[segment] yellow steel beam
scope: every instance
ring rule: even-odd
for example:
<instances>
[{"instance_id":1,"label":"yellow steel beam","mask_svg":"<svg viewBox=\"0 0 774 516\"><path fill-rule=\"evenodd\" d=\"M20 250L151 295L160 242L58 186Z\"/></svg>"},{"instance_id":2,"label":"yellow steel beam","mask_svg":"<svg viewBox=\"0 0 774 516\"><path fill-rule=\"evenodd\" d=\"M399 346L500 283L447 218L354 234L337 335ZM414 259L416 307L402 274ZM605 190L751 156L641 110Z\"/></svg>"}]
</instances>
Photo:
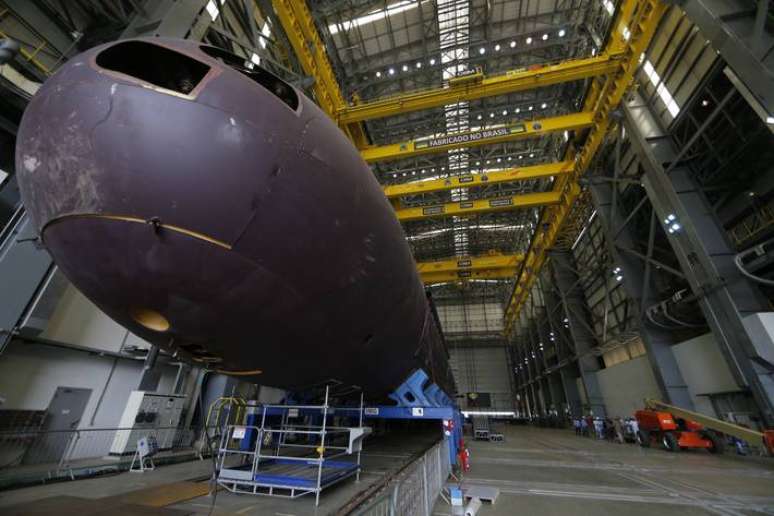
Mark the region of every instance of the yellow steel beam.
<instances>
[{"instance_id":1,"label":"yellow steel beam","mask_svg":"<svg viewBox=\"0 0 774 516\"><path fill-rule=\"evenodd\" d=\"M382 161L405 158L424 154L444 152L448 150L462 147L466 148L501 143L526 138L534 137L560 131L581 129L592 126L593 121L591 112L582 112L542 119L509 124L502 127L469 132L452 134L436 138L427 138L388 145L367 147L361 150L361 155L366 162Z\"/></svg>"},{"instance_id":2,"label":"yellow steel beam","mask_svg":"<svg viewBox=\"0 0 774 516\"><path fill-rule=\"evenodd\" d=\"M620 66L621 53L605 54L594 57L571 60L530 70L516 70L500 75L485 78L479 82L467 83L422 91L417 91L355 105L341 107L337 112L336 116L339 123L344 124L397 115L485 97L500 95L612 73Z\"/></svg>"},{"instance_id":3,"label":"yellow steel beam","mask_svg":"<svg viewBox=\"0 0 774 516\"><path fill-rule=\"evenodd\" d=\"M513 254L507 255L496 253L493 254L473 257L458 257L442 260L426 262L417 262L417 268L420 274L429 274L445 272L451 272L479 270L509 269L514 270L517 264L524 258L523 254Z\"/></svg>"},{"instance_id":4,"label":"yellow steel beam","mask_svg":"<svg viewBox=\"0 0 774 516\"><path fill-rule=\"evenodd\" d=\"M430 284L456 282L474 279L512 279L516 271L516 267L508 268L486 270L468 270L426 273L420 273L420 277L424 284Z\"/></svg>"},{"instance_id":5,"label":"yellow steel beam","mask_svg":"<svg viewBox=\"0 0 774 516\"><path fill-rule=\"evenodd\" d=\"M279 19L284 28L290 43L305 73L314 79L313 90L318 103L323 110L330 116L335 119L338 111L346 106L346 101L343 96L336 79L335 74L326 54L325 46L316 29L313 18L305 0L274 0L272 4ZM342 127L356 146L361 147L368 144L367 138L361 125L354 123Z\"/></svg>"},{"instance_id":6,"label":"yellow steel beam","mask_svg":"<svg viewBox=\"0 0 774 516\"><path fill-rule=\"evenodd\" d=\"M594 124L582 148L576 154L571 152L570 157L575 158L575 166L571 173L561 177L555 182L554 193L561 193L561 202L545 209L537 226L545 229L535 233L529 249L517 276L517 280L505 313L505 333L510 334L521 309L527 300L539 272L547 258L547 251L553 247L564 221L580 191L578 180L588 169L610 126L610 112L617 107L631 83L641 55L646 49L666 8L659 0L623 0L608 48L615 50L623 50L624 54L619 70L607 78L603 85L593 84L588 94L584 109L592 109L594 114Z\"/></svg>"},{"instance_id":7,"label":"yellow steel beam","mask_svg":"<svg viewBox=\"0 0 774 516\"><path fill-rule=\"evenodd\" d=\"M560 202L560 194L556 192L543 192L472 201L464 201L435 205L396 209L395 212L400 222L405 222L426 219L454 216L465 216L484 213L513 210L523 208L555 204Z\"/></svg>"},{"instance_id":8,"label":"yellow steel beam","mask_svg":"<svg viewBox=\"0 0 774 516\"><path fill-rule=\"evenodd\" d=\"M389 198L443 191L460 188L467 188L491 184L506 183L561 175L569 173L573 166L572 160L553 163L508 169L486 173L470 174L426 181L384 186L384 193Z\"/></svg>"}]
</instances>

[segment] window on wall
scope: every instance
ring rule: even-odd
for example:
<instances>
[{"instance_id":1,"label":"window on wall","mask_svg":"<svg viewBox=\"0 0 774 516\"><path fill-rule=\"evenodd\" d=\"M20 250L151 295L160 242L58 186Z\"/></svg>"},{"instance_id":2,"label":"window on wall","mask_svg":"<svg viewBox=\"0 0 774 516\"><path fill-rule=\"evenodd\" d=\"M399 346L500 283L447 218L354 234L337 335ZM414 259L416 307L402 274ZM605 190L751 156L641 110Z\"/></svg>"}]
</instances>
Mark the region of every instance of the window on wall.
<instances>
[{"instance_id":1,"label":"window on wall","mask_svg":"<svg viewBox=\"0 0 774 516\"><path fill-rule=\"evenodd\" d=\"M680 108L670 92L650 61L646 59L643 64L643 71L650 81L652 85L656 88L656 92L663 102L670 114L675 118L680 111Z\"/></svg>"}]
</instances>

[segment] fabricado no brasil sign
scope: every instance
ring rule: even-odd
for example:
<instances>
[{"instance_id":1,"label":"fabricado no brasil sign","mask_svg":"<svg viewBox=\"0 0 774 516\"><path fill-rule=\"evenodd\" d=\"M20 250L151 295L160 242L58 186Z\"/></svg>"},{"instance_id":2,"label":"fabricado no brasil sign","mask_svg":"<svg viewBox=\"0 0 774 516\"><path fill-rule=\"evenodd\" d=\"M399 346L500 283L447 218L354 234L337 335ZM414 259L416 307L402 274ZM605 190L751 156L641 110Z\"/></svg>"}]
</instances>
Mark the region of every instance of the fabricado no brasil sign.
<instances>
[{"instance_id":1,"label":"fabricado no brasil sign","mask_svg":"<svg viewBox=\"0 0 774 516\"><path fill-rule=\"evenodd\" d=\"M514 125L459 134L455 134L434 138L415 141L415 149L431 148L452 145L463 145L485 139L526 132L526 126L523 124L514 124Z\"/></svg>"}]
</instances>

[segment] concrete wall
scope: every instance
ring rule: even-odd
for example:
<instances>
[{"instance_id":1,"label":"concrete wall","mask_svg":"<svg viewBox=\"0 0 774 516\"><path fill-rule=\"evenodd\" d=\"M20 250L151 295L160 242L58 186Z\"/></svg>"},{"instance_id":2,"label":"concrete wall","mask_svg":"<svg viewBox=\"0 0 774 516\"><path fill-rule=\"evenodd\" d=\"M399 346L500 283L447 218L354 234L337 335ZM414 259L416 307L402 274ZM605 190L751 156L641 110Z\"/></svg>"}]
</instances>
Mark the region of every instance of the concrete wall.
<instances>
[{"instance_id":1,"label":"concrete wall","mask_svg":"<svg viewBox=\"0 0 774 516\"><path fill-rule=\"evenodd\" d=\"M694 408L698 411L713 417L718 417L714 410L710 401L706 395L711 394L735 392L740 391L712 333L708 333L673 346L672 350L694 403Z\"/></svg>"},{"instance_id":2,"label":"concrete wall","mask_svg":"<svg viewBox=\"0 0 774 516\"><path fill-rule=\"evenodd\" d=\"M130 392L137 389L142 369L142 360L117 359L113 357L39 344L13 341L0 358L0 395L6 399L2 409L46 410L58 386L91 389L91 394L83 416L79 425L80 429L115 427L119 421ZM162 373L157 392L168 393L173 390L177 367L159 363ZM104 397L100 403L100 396L104 390Z\"/></svg>"},{"instance_id":3,"label":"concrete wall","mask_svg":"<svg viewBox=\"0 0 774 516\"><path fill-rule=\"evenodd\" d=\"M641 409L645 398L660 398L660 392L646 356L641 356L601 370L596 373L607 410L608 415L614 417L618 416L625 417L633 414L636 410Z\"/></svg>"},{"instance_id":4,"label":"concrete wall","mask_svg":"<svg viewBox=\"0 0 774 516\"><path fill-rule=\"evenodd\" d=\"M44 338L100 350L117 352L123 348L132 346L142 348L148 348L149 344L120 326L101 311L73 286L69 284L58 302L45 330L41 336Z\"/></svg>"}]
</instances>

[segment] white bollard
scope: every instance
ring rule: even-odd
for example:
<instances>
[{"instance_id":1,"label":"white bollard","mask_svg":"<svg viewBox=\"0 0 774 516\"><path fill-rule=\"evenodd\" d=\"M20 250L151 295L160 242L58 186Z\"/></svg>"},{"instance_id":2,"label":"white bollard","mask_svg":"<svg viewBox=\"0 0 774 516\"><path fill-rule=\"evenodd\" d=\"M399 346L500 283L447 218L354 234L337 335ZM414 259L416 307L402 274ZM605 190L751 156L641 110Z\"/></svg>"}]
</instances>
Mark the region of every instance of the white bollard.
<instances>
[{"instance_id":1,"label":"white bollard","mask_svg":"<svg viewBox=\"0 0 774 516\"><path fill-rule=\"evenodd\" d=\"M482 503L479 498L472 498L471 500L465 509L465 516L475 516L478 511L481 507Z\"/></svg>"}]
</instances>

